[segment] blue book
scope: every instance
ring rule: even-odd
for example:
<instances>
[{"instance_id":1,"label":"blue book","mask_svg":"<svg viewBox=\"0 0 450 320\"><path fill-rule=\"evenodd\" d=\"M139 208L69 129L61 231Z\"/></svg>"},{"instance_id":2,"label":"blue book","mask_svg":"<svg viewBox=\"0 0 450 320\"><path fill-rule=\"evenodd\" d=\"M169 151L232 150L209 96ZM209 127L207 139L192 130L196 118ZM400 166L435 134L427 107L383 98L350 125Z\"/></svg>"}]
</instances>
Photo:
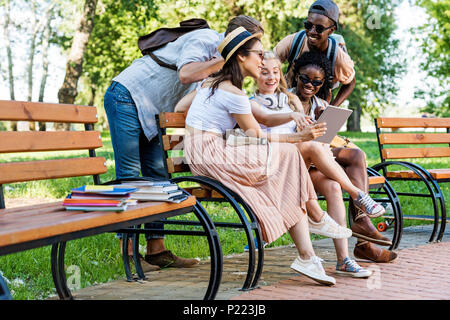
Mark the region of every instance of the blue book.
<instances>
[{"instance_id":1,"label":"blue book","mask_svg":"<svg viewBox=\"0 0 450 320\"><path fill-rule=\"evenodd\" d=\"M106 185L104 186L100 185L90 186L86 186L86 185L81 187L72 189L72 192L79 193L91 193L107 195L126 195L130 193L134 192L138 190L137 188L130 188L111 186Z\"/></svg>"}]
</instances>

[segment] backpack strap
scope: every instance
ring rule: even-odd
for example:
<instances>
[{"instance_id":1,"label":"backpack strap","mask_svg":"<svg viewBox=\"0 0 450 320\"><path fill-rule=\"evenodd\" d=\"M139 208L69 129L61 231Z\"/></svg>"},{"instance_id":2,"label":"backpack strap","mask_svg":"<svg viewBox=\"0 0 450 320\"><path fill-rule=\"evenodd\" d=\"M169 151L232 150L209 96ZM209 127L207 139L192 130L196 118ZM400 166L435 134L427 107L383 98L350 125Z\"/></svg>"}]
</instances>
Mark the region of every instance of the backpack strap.
<instances>
[{"instance_id":1,"label":"backpack strap","mask_svg":"<svg viewBox=\"0 0 450 320\"><path fill-rule=\"evenodd\" d=\"M296 34L293 40L293 43L289 51L288 62L289 62L288 71L290 70L292 65L294 64L304 40L306 35L306 33L303 29L302 31L296 33Z\"/></svg>"},{"instance_id":2,"label":"backpack strap","mask_svg":"<svg viewBox=\"0 0 450 320\"><path fill-rule=\"evenodd\" d=\"M337 56L337 42L335 38L329 37L328 42L327 57L328 59L331 63L331 69L330 82L334 79L335 64Z\"/></svg>"}]
</instances>

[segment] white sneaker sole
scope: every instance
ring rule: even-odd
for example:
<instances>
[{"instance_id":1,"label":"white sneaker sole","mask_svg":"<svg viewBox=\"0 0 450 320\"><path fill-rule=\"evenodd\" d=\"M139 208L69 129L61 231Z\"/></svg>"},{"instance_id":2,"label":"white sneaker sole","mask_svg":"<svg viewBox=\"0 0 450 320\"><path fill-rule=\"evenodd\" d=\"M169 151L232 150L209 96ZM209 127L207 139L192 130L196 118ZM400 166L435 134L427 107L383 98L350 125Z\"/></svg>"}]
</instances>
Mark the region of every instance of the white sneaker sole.
<instances>
[{"instance_id":1,"label":"white sneaker sole","mask_svg":"<svg viewBox=\"0 0 450 320\"><path fill-rule=\"evenodd\" d=\"M357 278L369 278L372 274L372 272L370 271L358 273L354 273L350 272L336 270L336 273L341 275L346 276Z\"/></svg>"},{"instance_id":2,"label":"white sneaker sole","mask_svg":"<svg viewBox=\"0 0 450 320\"><path fill-rule=\"evenodd\" d=\"M358 208L359 212L360 210L361 212L366 214L369 218L374 219L372 218L377 218L383 216L386 212L386 211L383 206L383 208L380 211L375 213L369 214L362 210Z\"/></svg>"},{"instance_id":3,"label":"white sneaker sole","mask_svg":"<svg viewBox=\"0 0 450 320\"><path fill-rule=\"evenodd\" d=\"M331 286L336 284L336 280L334 278L327 276L324 277L323 275L319 276L319 277L314 273L307 271L309 270L305 270L298 268L295 264L291 264L291 266L290 267L295 271L321 284L327 285Z\"/></svg>"},{"instance_id":4,"label":"white sneaker sole","mask_svg":"<svg viewBox=\"0 0 450 320\"><path fill-rule=\"evenodd\" d=\"M309 228L309 232L312 233L320 235L334 239L346 239L351 237L353 233L350 229L346 229L346 232L344 233L338 233L340 234L326 232L319 229L311 228L311 225Z\"/></svg>"}]
</instances>

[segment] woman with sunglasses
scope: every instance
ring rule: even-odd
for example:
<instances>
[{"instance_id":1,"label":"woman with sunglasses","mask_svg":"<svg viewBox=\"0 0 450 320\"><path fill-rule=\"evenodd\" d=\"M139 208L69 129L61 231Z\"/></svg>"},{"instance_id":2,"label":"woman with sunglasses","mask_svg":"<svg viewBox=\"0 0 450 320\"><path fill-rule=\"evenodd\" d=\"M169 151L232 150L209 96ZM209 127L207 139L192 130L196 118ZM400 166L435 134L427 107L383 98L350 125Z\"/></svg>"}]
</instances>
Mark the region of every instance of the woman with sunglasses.
<instances>
[{"instance_id":1,"label":"woman with sunglasses","mask_svg":"<svg viewBox=\"0 0 450 320\"><path fill-rule=\"evenodd\" d=\"M391 245L391 241L379 233L373 225L370 219L380 216L386 212L381 205L373 201L368 194L368 187L367 166L364 152L356 148L331 148L332 154L339 165L343 167L346 177L358 191L357 196L341 183L342 179L338 181L318 166L319 162L312 160L316 168L310 172L316 187L322 185L322 181L327 177L339 182L343 189L348 192L353 200L350 209L353 221L352 227L353 233L358 239L354 252L356 258L367 259L377 262L390 262L398 256L392 251L378 248L373 243L385 246ZM328 103L323 99L330 85L326 79L330 73L330 63L324 55L317 52L306 52L299 58L293 69L294 81L294 87L293 91L298 97L306 114L316 120L323 110L327 107ZM308 163L308 158L304 156L305 162ZM337 194L330 191L330 196ZM335 203L327 199L327 203Z\"/></svg>"},{"instance_id":2,"label":"woman with sunglasses","mask_svg":"<svg viewBox=\"0 0 450 320\"><path fill-rule=\"evenodd\" d=\"M334 238L349 238L352 231L339 225L320 208L315 191L301 155L294 143L313 139L324 134L325 130L323 125L317 124L299 133L283 134L265 134L252 114L250 102L242 88L245 77L258 78L262 64L263 48L258 35L252 35L243 28L239 28L226 35L218 49L225 61L223 68L199 85L194 93L188 95L179 102L175 110L184 111L188 109L186 120L186 134L184 140L184 151L186 159L193 173L218 180L236 192L248 203L255 213L261 228L263 240L268 243L273 242L288 230L299 253L291 266L294 270L322 284L335 285L335 279L326 275L321 263L321 259L315 255L309 235L306 211L310 211L322 217L322 228L334 230ZM230 145L222 138L227 130L235 128L236 123L248 136L267 139L269 144ZM291 172L300 172L300 180L298 175Z\"/></svg>"}]
</instances>

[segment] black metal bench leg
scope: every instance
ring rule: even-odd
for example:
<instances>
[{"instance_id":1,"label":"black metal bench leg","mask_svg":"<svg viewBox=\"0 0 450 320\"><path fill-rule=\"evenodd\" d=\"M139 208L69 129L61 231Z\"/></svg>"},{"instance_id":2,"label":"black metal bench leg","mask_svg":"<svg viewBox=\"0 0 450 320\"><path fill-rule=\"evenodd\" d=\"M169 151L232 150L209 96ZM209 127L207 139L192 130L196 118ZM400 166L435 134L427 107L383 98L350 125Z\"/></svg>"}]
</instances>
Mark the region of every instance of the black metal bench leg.
<instances>
[{"instance_id":1,"label":"black metal bench leg","mask_svg":"<svg viewBox=\"0 0 450 320\"><path fill-rule=\"evenodd\" d=\"M254 277L255 271L256 252L254 242L252 230L250 224L236 199L237 195L232 191L217 181L206 177L198 176L183 176L181 177L177 177L172 179L173 182L178 183L186 181L196 182L216 191L224 197L231 205L237 214L240 219L246 235L248 241L249 249L249 261L247 274L242 289L243 291L250 290L252 281ZM241 203L246 203L241 199Z\"/></svg>"},{"instance_id":2,"label":"black metal bench leg","mask_svg":"<svg viewBox=\"0 0 450 320\"><path fill-rule=\"evenodd\" d=\"M67 286L67 283L65 273L65 266L64 262L66 242L60 242L52 245L51 258L51 265L52 275L56 290L60 299L63 300L72 300L73 298L70 290Z\"/></svg>"},{"instance_id":3,"label":"black metal bench leg","mask_svg":"<svg viewBox=\"0 0 450 320\"><path fill-rule=\"evenodd\" d=\"M260 228L255 215L253 211L247 203L237 194L231 190L229 190L240 205L242 205L244 209L250 217L252 224L251 228L255 231L255 235L258 248L258 257L257 262L256 269L254 273L253 279L249 288L250 290L255 289L262 273L264 261L264 249L262 236ZM250 244L249 247L250 250Z\"/></svg>"},{"instance_id":4,"label":"black metal bench leg","mask_svg":"<svg viewBox=\"0 0 450 320\"><path fill-rule=\"evenodd\" d=\"M128 244L129 238L129 234L127 233L123 233L122 240L122 256L124 267L126 277L128 282L133 282L134 280L133 275L131 271L129 260Z\"/></svg>"},{"instance_id":5,"label":"black metal bench leg","mask_svg":"<svg viewBox=\"0 0 450 320\"><path fill-rule=\"evenodd\" d=\"M441 226L438 234L437 241L440 242L441 242L445 231L446 225L446 211L445 200L442 193L441 192L439 199L441 207Z\"/></svg>"},{"instance_id":6,"label":"black metal bench leg","mask_svg":"<svg viewBox=\"0 0 450 320\"><path fill-rule=\"evenodd\" d=\"M249 208L245 201L241 198L234 192L228 188L221 184L213 183L214 188L229 201L235 211L238 215L244 227L248 243L249 249L248 253L249 255L249 261L248 265L247 274L242 287L240 290L245 291L252 290L252 280L254 279L256 262L256 249L254 241L254 238L251 226L244 213L239 205ZM259 251L263 251L262 244L262 239L259 239L258 243Z\"/></svg>"},{"instance_id":7,"label":"black metal bench leg","mask_svg":"<svg viewBox=\"0 0 450 320\"><path fill-rule=\"evenodd\" d=\"M439 223L439 211L438 200L442 193L439 187L429 173L429 172L424 169L416 164L402 161L397 162L392 162L395 163L400 164L408 168L414 172L418 176L419 176L422 181L426 186L429 191L431 198L433 206L434 212L434 217L433 228L432 232L430 236L429 242L433 242L435 238L438 231ZM441 217L445 215L445 212L441 214Z\"/></svg>"},{"instance_id":8,"label":"black metal bench leg","mask_svg":"<svg viewBox=\"0 0 450 320\"><path fill-rule=\"evenodd\" d=\"M421 178L426 184L429 190L432 197L435 214L435 223L433 232L437 232L437 228L439 216L439 206L437 201L439 201L441 212L440 210L441 224L438 234L436 238L437 243L441 241L445 230L446 220L446 209L444 196L440 188L438 183L430 174L427 170L418 165L414 163L402 161L401 163L406 166L407 165L413 167L415 172L420 171L423 175L418 174ZM432 242L432 239L429 240Z\"/></svg>"},{"instance_id":9,"label":"black metal bench leg","mask_svg":"<svg viewBox=\"0 0 450 320\"><path fill-rule=\"evenodd\" d=\"M394 236L393 234L392 244L388 249L391 250L397 249L401 239L403 230L403 217L400 202L396 193L392 186L386 178L385 182L382 188L384 192L387 196L392 206L393 214L395 221ZM371 176L383 176L375 170L371 168L367 168L368 174Z\"/></svg>"},{"instance_id":10,"label":"black metal bench leg","mask_svg":"<svg viewBox=\"0 0 450 320\"><path fill-rule=\"evenodd\" d=\"M215 297L219 288L221 280L223 268L223 260L220 241L215 227L207 212L197 200L197 204L194 208L194 213L199 220L203 227L206 233L209 245L210 251L211 268L209 284L206 292L203 299L206 300L213 300Z\"/></svg>"},{"instance_id":11,"label":"black metal bench leg","mask_svg":"<svg viewBox=\"0 0 450 320\"><path fill-rule=\"evenodd\" d=\"M403 231L403 217L400 202L394 190L388 181L386 181L384 187L385 190L391 202L393 210L393 214L395 218L395 225L394 234L391 247L389 248L390 250L397 249L401 240L402 235Z\"/></svg>"},{"instance_id":12,"label":"black metal bench leg","mask_svg":"<svg viewBox=\"0 0 450 320\"><path fill-rule=\"evenodd\" d=\"M139 233L135 233L132 237L133 249L133 259L137 275L139 280L143 280L147 279L147 278L144 273L140 262L139 255L139 238L140 234ZM140 228L140 226L134 226L134 228Z\"/></svg>"},{"instance_id":13,"label":"black metal bench leg","mask_svg":"<svg viewBox=\"0 0 450 320\"><path fill-rule=\"evenodd\" d=\"M388 166L395 165L401 166L405 167L414 172L425 185L429 192L429 196L432 201L434 213L434 218L433 229L429 238L429 242L433 242L438 230L439 226L439 209L437 201L442 194L441 190L435 181L431 176L428 171L424 169L416 164L408 162L402 161L391 161L387 162L383 162L371 167L378 172L381 168L384 172ZM413 195L415 194L401 193L396 193L399 195ZM445 219L445 211L440 216Z\"/></svg>"}]
</instances>

